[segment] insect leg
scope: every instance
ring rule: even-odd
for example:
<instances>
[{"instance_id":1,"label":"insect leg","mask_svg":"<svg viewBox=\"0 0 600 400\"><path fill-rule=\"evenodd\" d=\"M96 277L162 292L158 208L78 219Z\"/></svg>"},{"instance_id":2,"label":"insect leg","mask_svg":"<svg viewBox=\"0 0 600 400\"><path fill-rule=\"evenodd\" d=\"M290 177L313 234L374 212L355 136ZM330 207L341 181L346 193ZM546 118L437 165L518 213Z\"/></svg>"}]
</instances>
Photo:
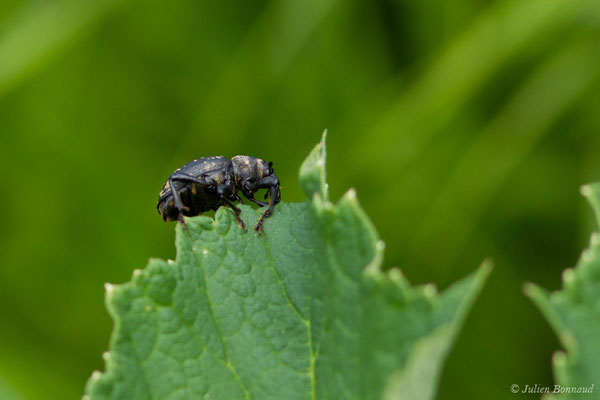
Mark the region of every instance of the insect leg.
<instances>
[{"instance_id":1,"label":"insect leg","mask_svg":"<svg viewBox=\"0 0 600 400\"><path fill-rule=\"evenodd\" d=\"M236 220L240 228L241 228L245 231L247 231L244 221L240 218L241 210L228 198L233 194L234 187L231 182L228 180L222 184L217 187L217 192L220 197L221 202L226 204L231 207L235 214Z\"/></svg>"},{"instance_id":2,"label":"insect leg","mask_svg":"<svg viewBox=\"0 0 600 400\"><path fill-rule=\"evenodd\" d=\"M209 188L214 187L215 184L213 180L204 180L182 172L178 172L171 175L170 180L183 182L194 183L203 188Z\"/></svg>"},{"instance_id":3,"label":"insect leg","mask_svg":"<svg viewBox=\"0 0 600 400\"><path fill-rule=\"evenodd\" d=\"M258 185L269 189L269 197L270 197L267 210L262 213L254 228L258 232L259 236L262 232L264 220L272 215L275 204L280 201L279 181L273 176L263 178Z\"/></svg>"},{"instance_id":4,"label":"insect leg","mask_svg":"<svg viewBox=\"0 0 600 400\"><path fill-rule=\"evenodd\" d=\"M185 226L185 222L183 214L184 208L185 208L183 204L180 196L178 191L177 191L175 187L174 182L171 178L169 178L168 182L170 190L174 200L174 205L177 210L178 214L178 221L184 226Z\"/></svg>"},{"instance_id":5,"label":"insect leg","mask_svg":"<svg viewBox=\"0 0 600 400\"><path fill-rule=\"evenodd\" d=\"M235 197L234 195L236 201L238 201L242 204L245 204L242 198L237 194L235 194Z\"/></svg>"},{"instance_id":6,"label":"insect leg","mask_svg":"<svg viewBox=\"0 0 600 400\"><path fill-rule=\"evenodd\" d=\"M236 220L240 228L244 230L244 231L248 231L247 230L246 226L244 222L240 217L241 211L236 205L227 198L223 196L221 196L221 200L231 207L235 214Z\"/></svg>"},{"instance_id":7,"label":"insect leg","mask_svg":"<svg viewBox=\"0 0 600 400\"><path fill-rule=\"evenodd\" d=\"M248 200L260 206L261 207L267 206L268 204L268 203L260 201L255 199L253 195L251 196L246 196Z\"/></svg>"}]
</instances>

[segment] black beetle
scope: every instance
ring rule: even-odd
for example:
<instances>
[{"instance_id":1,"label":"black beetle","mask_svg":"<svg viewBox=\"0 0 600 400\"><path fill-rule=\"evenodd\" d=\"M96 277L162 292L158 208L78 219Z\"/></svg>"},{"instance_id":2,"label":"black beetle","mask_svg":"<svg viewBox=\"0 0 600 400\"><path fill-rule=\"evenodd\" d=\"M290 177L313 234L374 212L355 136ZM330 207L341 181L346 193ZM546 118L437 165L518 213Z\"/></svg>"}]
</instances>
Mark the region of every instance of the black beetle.
<instances>
[{"instance_id":1,"label":"black beetle","mask_svg":"<svg viewBox=\"0 0 600 400\"><path fill-rule=\"evenodd\" d=\"M165 222L178 220L185 225L184 216L195 216L209 210L216 210L222 205L228 205L233 209L238 224L242 229L246 230L245 224L240 217L241 210L235 206L234 201L243 202L237 193L241 191L247 199L262 207L268 206L259 219L254 228L260 235L262 231L264 219L272 215L275 204L280 203L279 181L272 167L272 163L253 157L238 155L229 160L222 156L216 156L206 157L194 160L184 165L173 172L165 183L159 195L157 210ZM259 201L254 198L254 193L263 188L268 189L263 199L271 198L268 203Z\"/></svg>"}]
</instances>

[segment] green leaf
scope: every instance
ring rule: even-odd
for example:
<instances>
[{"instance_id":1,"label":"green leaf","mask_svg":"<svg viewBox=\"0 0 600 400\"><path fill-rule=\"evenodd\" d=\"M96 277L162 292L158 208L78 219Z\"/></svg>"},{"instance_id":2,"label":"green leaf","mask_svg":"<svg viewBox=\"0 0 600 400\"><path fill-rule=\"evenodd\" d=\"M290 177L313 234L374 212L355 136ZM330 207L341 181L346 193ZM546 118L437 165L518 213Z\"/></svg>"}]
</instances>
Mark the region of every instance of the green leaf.
<instances>
[{"instance_id":1,"label":"green leaf","mask_svg":"<svg viewBox=\"0 0 600 400\"><path fill-rule=\"evenodd\" d=\"M589 249L584 250L575 268L565 270L562 275L563 285L562 290L551 293L533 284L527 284L524 289L526 294L531 298L548 320L556 332L567 352L559 351L554 354L553 361L556 384L562 390L593 390L585 395L585 399L600 399L600 387L596 387L600 382L600 347L598 343L600 336L600 233L592 233ZM591 204L600 224L600 183L582 186L582 192ZM559 393L550 397L561 399L570 399L581 398L581 393ZM556 386L550 389L555 390Z\"/></svg>"},{"instance_id":2,"label":"green leaf","mask_svg":"<svg viewBox=\"0 0 600 400\"><path fill-rule=\"evenodd\" d=\"M272 218L266 219L263 236L239 230L231 211L223 207L216 212L215 219L203 216L188 218L186 230L178 225L176 238L177 256L175 261L151 260L145 270L136 270L129 283L107 286L106 304L116 323L109 352L105 353L106 373L94 372L87 385L86 392L90 399L374 399L431 399L435 393L442 365L466 316L491 267L486 263L476 272L438 295L433 285L411 286L397 268L385 273L380 269L384 247L371 223L360 207L352 189L336 204L329 203L325 178L325 136L301 167L300 183L309 199L303 203L279 203ZM251 227L261 211L242 206L242 217Z\"/></svg>"}]
</instances>

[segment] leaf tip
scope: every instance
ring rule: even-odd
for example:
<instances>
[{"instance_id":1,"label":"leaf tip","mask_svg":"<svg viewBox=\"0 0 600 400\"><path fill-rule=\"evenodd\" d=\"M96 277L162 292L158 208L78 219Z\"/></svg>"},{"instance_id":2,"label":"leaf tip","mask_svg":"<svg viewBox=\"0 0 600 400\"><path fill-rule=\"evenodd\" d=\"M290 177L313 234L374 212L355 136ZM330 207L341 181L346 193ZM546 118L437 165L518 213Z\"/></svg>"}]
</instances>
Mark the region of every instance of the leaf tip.
<instances>
[{"instance_id":1,"label":"leaf tip","mask_svg":"<svg viewBox=\"0 0 600 400\"><path fill-rule=\"evenodd\" d=\"M522 289L523 293L533 301L537 303L537 301L544 297L544 292L540 287L535 284L531 282L525 282L522 287Z\"/></svg>"},{"instance_id":2,"label":"leaf tip","mask_svg":"<svg viewBox=\"0 0 600 400\"><path fill-rule=\"evenodd\" d=\"M494 265L493 260L489 258L485 258L477 270L475 274L475 275L477 279L475 280L481 284L482 284L487 280L493 269Z\"/></svg>"},{"instance_id":3,"label":"leaf tip","mask_svg":"<svg viewBox=\"0 0 600 400\"><path fill-rule=\"evenodd\" d=\"M558 367L563 367L566 365L567 361L567 354L563 351L556 351L553 355L552 360L555 366Z\"/></svg>"},{"instance_id":4,"label":"leaf tip","mask_svg":"<svg viewBox=\"0 0 600 400\"><path fill-rule=\"evenodd\" d=\"M381 267L383 260L385 249L385 243L381 240L377 240L375 244L375 253L373 258L370 263L366 267L364 272L371 275L375 275L381 273Z\"/></svg>"},{"instance_id":5,"label":"leaf tip","mask_svg":"<svg viewBox=\"0 0 600 400\"><path fill-rule=\"evenodd\" d=\"M584 185L580 188L580 192L587 200L591 205L596 217L597 222L600 226L600 182L595 182L597 183L592 183Z\"/></svg>"},{"instance_id":6,"label":"leaf tip","mask_svg":"<svg viewBox=\"0 0 600 400\"><path fill-rule=\"evenodd\" d=\"M352 203L356 203L357 201L357 193L355 188L350 188L344 195L349 202Z\"/></svg>"},{"instance_id":7,"label":"leaf tip","mask_svg":"<svg viewBox=\"0 0 600 400\"><path fill-rule=\"evenodd\" d=\"M322 135L321 141L316 145L301 165L299 175L299 181L302 188L308 198L312 199L315 194L320 195L324 200L328 200L328 186L326 182L326 144L327 130L325 130Z\"/></svg>"},{"instance_id":8,"label":"leaf tip","mask_svg":"<svg viewBox=\"0 0 600 400\"><path fill-rule=\"evenodd\" d=\"M100 379L102 375L102 373L98 370L94 370L91 375L91 379L92 381L96 381Z\"/></svg>"},{"instance_id":9,"label":"leaf tip","mask_svg":"<svg viewBox=\"0 0 600 400\"><path fill-rule=\"evenodd\" d=\"M425 297L429 298L433 298L437 295L438 291L436 285L432 283L428 283L423 286L423 293Z\"/></svg>"},{"instance_id":10,"label":"leaf tip","mask_svg":"<svg viewBox=\"0 0 600 400\"><path fill-rule=\"evenodd\" d=\"M582 185L580 188L580 192L583 196L587 197L591 195L593 191L592 190L589 183L585 185Z\"/></svg>"},{"instance_id":11,"label":"leaf tip","mask_svg":"<svg viewBox=\"0 0 600 400\"><path fill-rule=\"evenodd\" d=\"M594 232L593 234L592 232L590 243L591 243L591 247L600 247L600 233L596 232Z\"/></svg>"},{"instance_id":12,"label":"leaf tip","mask_svg":"<svg viewBox=\"0 0 600 400\"><path fill-rule=\"evenodd\" d=\"M551 294L546 290L535 284L528 282L523 285L523 290L526 296L528 296L551 324L564 347L570 351L574 351L576 348L576 340L572 333L568 329L559 313L557 311L555 305L559 299L561 292L554 292Z\"/></svg>"},{"instance_id":13,"label":"leaf tip","mask_svg":"<svg viewBox=\"0 0 600 400\"><path fill-rule=\"evenodd\" d=\"M342 201L343 200L356 209L360 209L360 206L358 201L356 189L352 188L350 188L350 189L346 191L342 197ZM364 213L361 208L361 213Z\"/></svg>"},{"instance_id":14,"label":"leaf tip","mask_svg":"<svg viewBox=\"0 0 600 400\"><path fill-rule=\"evenodd\" d=\"M105 283L104 286L105 291L107 295L109 295L113 293L115 286L114 284L109 283Z\"/></svg>"},{"instance_id":15,"label":"leaf tip","mask_svg":"<svg viewBox=\"0 0 600 400\"><path fill-rule=\"evenodd\" d=\"M566 268L562 273L562 277L563 283L564 285L568 285L572 283L575 279L575 273L573 269L571 268Z\"/></svg>"}]
</instances>

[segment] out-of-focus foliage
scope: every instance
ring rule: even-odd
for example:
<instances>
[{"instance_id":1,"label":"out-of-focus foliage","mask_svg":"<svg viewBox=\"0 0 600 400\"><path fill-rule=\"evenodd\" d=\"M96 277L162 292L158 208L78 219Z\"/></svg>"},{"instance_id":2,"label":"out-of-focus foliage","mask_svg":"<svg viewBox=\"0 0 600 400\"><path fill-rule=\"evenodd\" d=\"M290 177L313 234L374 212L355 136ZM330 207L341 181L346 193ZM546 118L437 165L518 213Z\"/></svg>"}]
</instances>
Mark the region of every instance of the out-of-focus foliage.
<instances>
[{"instance_id":1,"label":"out-of-focus foliage","mask_svg":"<svg viewBox=\"0 0 600 400\"><path fill-rule=\"evenodd\" d=\"M521 294L522 281L530 280L549 288L558 288L561 268L574 263L592 228L587 208L577 194L580 184L600 179L600 90L600 3L595 0L571 0L420 2L416 0L340 1L332 0L232 2L101 0L6 0L0 3L0 169L1 173L0 284L0 399L79 399L90 370L102 368L101 354L107 347L112 324L103 306L103 283L127 281L134 266L144 266L148 257L174 258L173 226L163 223L154 208L159 189L171 170L197 156L251 154L274 161L285 201L301 201L295 170L325 127L329 129L329 181L334 201L348 186L356 187L362 204L387 244L385 266L399 265L412 282L437 281L445 285L466 274L486 256L493 257L497 266L461 335L442 376L439 398L507 398L510 384L552 384L550 357L559 344L535 307Z\"/></svg>"},{"instance_id":2,"label":"out-of-focus foliage","mask_svg":"<svg viewBox=\"0 0 600 400\"><path fill-rule=\"evenodd\" d=\"M600 399L600 394L594 391L596 382L600 380L600 353L597 339L600 335L600 233L594 232L591 237L589 246L582 254L575 268L564 270L562 274L563 286L562 290L550 293L534 284L527 284L524 288L526 293L536 304L552 326L566 351L556 352L553 357L553 365L556 382L564 392L554 392L543 399L563 400L576 399L584 393L581 389L586 389L590 392L584 395L589 399ZM600 223L600 183L582 186L582 192L591 204L596 215L596 220ZM574 388L581 390L571 393L567 390Z\"/></svg>"}]
</instances>

